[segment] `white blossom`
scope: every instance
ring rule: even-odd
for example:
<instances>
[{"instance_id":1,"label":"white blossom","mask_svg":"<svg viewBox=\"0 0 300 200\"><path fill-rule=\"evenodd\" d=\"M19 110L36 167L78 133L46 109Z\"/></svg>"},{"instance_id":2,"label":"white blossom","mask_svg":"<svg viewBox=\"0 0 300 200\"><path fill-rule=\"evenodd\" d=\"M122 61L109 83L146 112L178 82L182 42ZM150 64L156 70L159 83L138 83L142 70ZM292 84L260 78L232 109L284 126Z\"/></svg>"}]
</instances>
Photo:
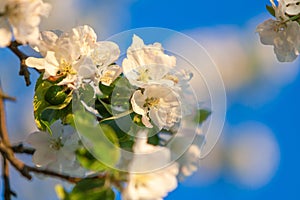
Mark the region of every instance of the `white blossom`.
<instances>
[{"instance_id":1,"label":"white blossom","mask_svg":"<svg viewBox=\"0 0 300 200\"><path fill-rule=\"evenodd\" d=\"M131 101L132 107L134 112L142 116L142 122L146 127L151 128L153 127L152 123L156 125L160 131L162 128L169 129L176 123L180 121L181 116L181 112L180 101L179 97L173 90L168 87L160 85L151 85L147 86L143 92L140 90L135 91L132 97Z\"/></svg>"},{"instance_id":2,"label":"white blossom","mask_svg":"<svg viewBox=\"0 0 300 200\"><path fill-rule=\"evenodd\" d=\"M97 42L97 35L91 27L87 25L74 28L69 32L62 33L59 37L54 32L48 31L41 34L41 43L34 48L39 51L44 58L37 58L31 57L26 60L26 65L33 67L39 70L45 70L43 79L65 77L58 85L66 85L71 88L77 89L84 80L94 81L94 85L98 85L99 81L103 81L108 86L121 72L121 68L116 65L111 65L118 59L120 51L117 45L113 42L103 41Z\"/></svg>"},{"instance_id":3,"label":"white blossom","mask_svg":"<svg viewBox=\"0 0 300 200\"><path fill-rule=\"evenodd\" d=\"M298 57L300 48L300 24L296 21L291 21L286 14L294 12L299 12L294 9L290 11L290 6L292 1L278 1L278 6L271 0L272 6L275 11L276 20L269 19L258 25L256 31L259 33L262 44L269 45L274 45L274 51L276 55L278 60L282 62L290 62L294 60Z\"/></svg>"},{"instance_id":4,"label":"white blossom","mask_svg":"<svg viewBox=\"0 0 300 200\"><path fill-rule=\"evenodd\" d=\"M18 43L25 44L37 44L39 36L39 29L38 27L42 16L47 17L51 9L51 4L45 3L41 0L1 0L0 7L0 47L4 47L10 44L13 36Z\"/></svg>"},{"instance_id":5,"label":"white blossom","mask_svg":"<svg viewBox=\"0 0 300 200\"><path fill-rule=\"evenodd\" d=\"M32 158L33 162L36 166L68 174L72 174L80 176L84 174L84 171L76 160L76 156L75 151L80 147L79 142L79 138L76 133L74 129L70 126L64 126L58 121L51 126L52 136L49 132L37 131L32 133L28 136L27 141L30 144L36 149L34 153Z\"/></svg>"},{"instance_id":6,"label":"white blossom","mask_svg":"<svg viewBox=\"0 0 300 200\"><path fill-rule=\"evenodd\" d=\"M167 84L174 84L172 79L164 78L176 65L176 57L165 54L161 44L160 43L156 43L148 45L145 45L142 39L135 35L133 37L131 46L127 49L127 58L124 59L122 65L124 74L133 86L143 87L146 85L155 83L160 84L166 83Z\"/></svg>"},{"instance_id":7,"label":"white blossom","mask_svg":"<svg viewBox=\"0 0 300 200\"><path fill-rule=\"evenodd\" d=\"M285 13L291 16L294 16L299 14L300 12L300 0L282 0L282 2L284 5L285 9Z\"/></svg>"},{"instance_id":8,"label":"white blossom","mask_svg":"<svg viewBox=\"0 0 300 200\"><path fill-rule=\"evenodd\" d=\"M147 173L134 173L137 168L143 167L147 168L146 164L147 165L153 165L153 163L170 162L171 157L169 149L162 147L154 146L147 143L147 138L138 138L133 148L134 153L141 154L150 154L157 151L161 151L163 152L149 160L142 160L143 164L140 160L136 160L135 157L130 165L130 172L128 176L128 182L127 186L122 193L123 199L126 200L162 200L170 191L174 190L177 186L177 181L178 167L177 163L174 163L165 168L153 172Z\"/></svg>"},{"instance_id":9,"label":"white blossom","mask_svg":"<svg viewBox=\"0 0 300 200\"><path fill-rule=\"evenodd\" d=\"M279 61L284 62L290 62L296 59L299 54L300 46L300 25L295 21L283 23L275 20L270 19L260 24L257 28L257 32L259 33L262 44L269 45L274 45L274 50Z\"/></svg>"}]
</instances>

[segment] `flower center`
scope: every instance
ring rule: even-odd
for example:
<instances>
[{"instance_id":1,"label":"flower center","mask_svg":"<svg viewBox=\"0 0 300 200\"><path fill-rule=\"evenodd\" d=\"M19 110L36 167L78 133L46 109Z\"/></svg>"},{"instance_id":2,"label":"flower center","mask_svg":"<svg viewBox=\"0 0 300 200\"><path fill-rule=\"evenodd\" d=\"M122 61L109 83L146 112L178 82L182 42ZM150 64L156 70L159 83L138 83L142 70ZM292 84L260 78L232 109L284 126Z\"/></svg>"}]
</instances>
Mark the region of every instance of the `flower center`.
<instances>
[{"instance_id":1,"label":"flower center","mask_svg":"<svg viewBox=\"0 0 300 200\"><path fill-rule=\"evenodd\" d=\"M50 142L50 143L49 147L55 150L59 150L62 146L63 148L62 137L60 137L56 139L52 139Z\"/></svg>"},{"instance_id":2,"label":"flower center","mask_svg":"<svg viewBox=\"0 0 300 200\"><path fill-rule=\"evenodd\" d=\"M73 69L72 65L69 63L63 60L60 65L59 68L61 69L58 71L58 75L67 75L65 74L76 75L77 73L77 71Z\"/></svg>"},{"instance_id":3,"label":"flower center","mask_svg":"<svg viewBox=\"0 0 300 200\"><path fill-rule=\"evenodd\" d=\"M146 69L144 70L140 70L139 72L139 76L137 80L137 81L146 82L150 80L150 77L148 71L150 70Z\"/></svg>"},{"instance_id":4,"label":"flower center","mask_svg":"<svg viewBox=\"0 0 300 200\"><path fill-rule=\"evenodd\" d=\"M146 98L145 102L143 106L143 107L152 108L150 107L155 107L159 105L160 99L155 97L149 97L151 98Z\"/></svg>"},{"instance_id":5,"label":"flower center","mask_svg":"<svg viewBox=\"0 0 300 200\"><path fill-rule=\"evenodd\" d=\"M143 187L147 187L147 182L149 181L150 177L146 175L134 175L135 182L134 187L136 188Z\"/></svg>"}]
</instances>

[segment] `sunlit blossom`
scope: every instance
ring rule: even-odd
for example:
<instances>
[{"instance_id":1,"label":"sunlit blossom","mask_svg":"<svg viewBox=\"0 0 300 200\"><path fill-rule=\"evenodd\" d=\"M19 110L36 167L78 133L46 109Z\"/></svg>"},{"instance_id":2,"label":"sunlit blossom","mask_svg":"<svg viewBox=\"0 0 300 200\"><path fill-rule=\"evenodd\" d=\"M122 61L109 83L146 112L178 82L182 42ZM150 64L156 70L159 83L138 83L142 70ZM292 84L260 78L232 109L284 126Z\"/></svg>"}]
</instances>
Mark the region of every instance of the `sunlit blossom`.
<instances>
[{"instance_id":1,"label":"sunlit blossom","mask_svg":"<svg viewBox=\"0 0 300 200\"><path fill-rule=\"evenodd\" d=\"M96 34L92 28L86 25L74 28L69 32L63 33L59 36L52 32L47 31L41 34L41 44L35 47L45 58L37 58L31 57L26 60L26 64L39 70L44 70L43 79L48 79L49 77L53 77L57 78L64 77L62 81L57 84L59 85L66 85L71 88L78 88L84 80L96 81L94 85L97 85L99 81L103 81L108 85L121 73L121 69L116 65L112 65L118 58L120 52L118 46L112 42L104 41L96 42L97 38Z\"/></svg>"},{"instance_id":2,"label":"sunlit blossom","mask_svg":"<svg viewBox=\"0 0 300 200\"><path fill-rule=\"evenodd\" d=\"M149 128L153 127L152 123L156 125L160 131L162 128L169 129L176 123L180 121L181 115L180 99L176 93L168 87L166 87L159 85L154 85L146 87L144 91L138 90L133 94L131 101L132 107L134 112L138 114L142 115L142 121L145 126Z\"/></svg>"}]
</instances>

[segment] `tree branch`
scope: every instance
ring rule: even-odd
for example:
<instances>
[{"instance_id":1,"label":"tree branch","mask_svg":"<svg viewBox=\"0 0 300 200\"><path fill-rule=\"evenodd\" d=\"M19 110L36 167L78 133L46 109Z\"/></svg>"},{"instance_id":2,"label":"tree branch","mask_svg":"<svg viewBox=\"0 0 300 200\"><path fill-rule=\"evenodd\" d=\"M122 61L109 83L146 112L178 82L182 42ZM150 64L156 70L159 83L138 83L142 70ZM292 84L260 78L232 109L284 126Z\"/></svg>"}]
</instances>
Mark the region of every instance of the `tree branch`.
<instances>
[{"instance_id":1,"label":"tree branch","mask_svg":"<svg viewBox=\"0 0 300 200\"><path fill-rule=\"evenodd\" d=\"M19 74L20 76L24 76L25 82L26 82L26 86L29 86L31 84L30 77L30 73L26 64L25 65L25 60L29 57L21 51L19 50L18 46L20 46L20 44L16 41L12 41L8 47L19 59L20 61L20 69Z\"/></svg>"},{"instance_id":2,"label":"tree branch","mask_svg":"<svg viewBox=\"0 0 300 200\"><path fill-rule=\"evenodd\" d=\"M11 190L9 176L9 167L8 162L4 157L3 155L3 170L2 174L4 187L4 199L7 200L11 200L11 195L16 197L17 196L15 192Z\"/></svg>"},{"instance_id":3,"label":"tree branch","mask_svg":"<svg viewBox=\"0 0 300 200\"><path fill-rule=\"evenodd\" d=\"M35 149L33 148L28 147L24 147L24 146L21 142L20 144L12 146L11 145L11 149L12 149L14 153L26 154L33 155L35 151Z\"/></svg>"}]
</instances>

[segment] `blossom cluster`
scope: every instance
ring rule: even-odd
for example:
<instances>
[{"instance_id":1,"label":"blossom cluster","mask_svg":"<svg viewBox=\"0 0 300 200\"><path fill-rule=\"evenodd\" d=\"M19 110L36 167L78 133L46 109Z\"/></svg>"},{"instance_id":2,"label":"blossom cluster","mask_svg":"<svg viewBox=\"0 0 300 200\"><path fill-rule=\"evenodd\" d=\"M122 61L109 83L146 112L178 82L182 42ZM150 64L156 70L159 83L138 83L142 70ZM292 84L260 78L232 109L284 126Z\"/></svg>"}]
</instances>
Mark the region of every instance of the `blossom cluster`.
<instances>
[{"instance_id":1,"label":"blossom cluster","mask_svg":"<svg viewBox=\"0 0 300 200\"><path fill-rule=\"evenodd\" d=\"M116 64L120 54L118 45L109 41L97 41L97 36L92 28L86 25L73 28L71 31L59 34L49 31L42 32L40 36L40 42L33 47L41 54L42 58L28 57L25 64L42 72L41 79L42 83L50 82L52 85L45 94L46 101L51 87L59 86L63 93L75 93L91 85L92 97L101 97L104 93L100 88L105 87L114 87L120 77L125 78L133 89L128 100L136 119L140 124L145 135L140 139L140 131L136 132L137 137L130 139L134 142L131 146L133 153L149 153L160 150L167 152L160 158L156 158L150 162L171 162L171 158L175 153L166 147L147 143L148 134L152 128L159 132L163 130L168 131L179 125L183 114L182 107L183 102L182 97L186 87L193 75L187 71L175 71L176 57L165 54L161 44L157 43L145 45L143 40L136 35L133 36L131 45L127 51L127 57L123 59L121 67ZM71 131L64 131L67 125L61 125L60 130L55 123L50 126L51 135L45 130L32 133L27 141L37 149L33 157L33 162L38 166L69 174L82 174L87 173L76 159L76 150L82 147L75 129ZM184 175L189 175L197 169L197 165L200 154L200 145L192 146L183 157L185 162L177 162L170 166L152 173L140 174L134 174L137 161L133 158L129 166L127 186L123 190L123 199L160 199L177 186L177 177ZM97 116L103 116L103 110L94 109ZM40 82L35 93L39 93L39 88L45 89ZM82 101L83 107L88 110L88 102ZM56 104L48 100L52 107ZM62 124L61 120L55 122ZM112 105L110 109L115 109ZM103 101L109 100L104 98Z\"/></svg>"},{"instance_id":2,"label":"blossom cluster","mask_svg":"<svg viewBox=\"0 0 300 200\"><path fill-rule=\"evenodd\" d=\"M30 56L25 59L23 64L40 72L40 77L36 83L34 101L33 101L35 121L39 130L30 134L26 141L35 148L32 159L36 167L53 171L71 176L81 177L88 180L91 174L102 174L107 173L108 179L117 186L125 200L153 199L161 199L177 187L178 180L193 173L198 167L202 144L179 143L188 139L184 132L177 133L180 128L183 117L189 114L187 110L188 104L185 99L185 94L193 74L186 70L177 70L176 56L166 54L161 43L146 44L138 35L133 35L131 44L128 48L125 57L121 61L119 45L111 41L98 41L95 31L88 25L78 26L66 32L52 31L39 31L40 18L49 14L51 6L41 0L5 0L0 2L0 47L6 47L14 40L21 45L29 45L41 55L38 57ZM135 155L127 163L127 172L116 173L115 167L120 164L121 159L118 150L112 150L101 141L97 135L100 129L116 147L122 147ZM114 121L128 115L133 122L129 130L124 130ZM157 156L149 157L145 160L140 160L138 154L152 154L156 152L162 152ZM115 166L105 166L101 159L109 160ZM77 195L78 190L76 194L71 193L63 195L62 199L70 199L67 195ZM197 126L204 120L201 115L202 121L192 119ZM179 139L171 143L176 134L180 134ZM114 97L120 101L116 106L113 101ZM160 166L153 170L150 166ZM128 109L124 111L124 104ZM127 132L133 132L132 136ZM195 133L197 138L201 136ZM86 147L90 146L94 151ZM100 187L106 187L107 183ZM89 145L85 145L86 140ZM146 171L151 168L151 172Z\"/></svg>"},{"instance_id":3,"label":"blossom cluster","mask_svg":"<svg viewBox=\"0 0 300 200\"><path fill-rule=\"evenodd\" d=\"M290 62L296 59L300 53L300 5L298 0L277 0L277 6L274 0L270 0L272 6L267 6L268 10L276 19L269 19L257 26L257 31L260 36L261 43L267 45L273 45L275 54L280 62Z\"/></svg>"}]
</instances>

